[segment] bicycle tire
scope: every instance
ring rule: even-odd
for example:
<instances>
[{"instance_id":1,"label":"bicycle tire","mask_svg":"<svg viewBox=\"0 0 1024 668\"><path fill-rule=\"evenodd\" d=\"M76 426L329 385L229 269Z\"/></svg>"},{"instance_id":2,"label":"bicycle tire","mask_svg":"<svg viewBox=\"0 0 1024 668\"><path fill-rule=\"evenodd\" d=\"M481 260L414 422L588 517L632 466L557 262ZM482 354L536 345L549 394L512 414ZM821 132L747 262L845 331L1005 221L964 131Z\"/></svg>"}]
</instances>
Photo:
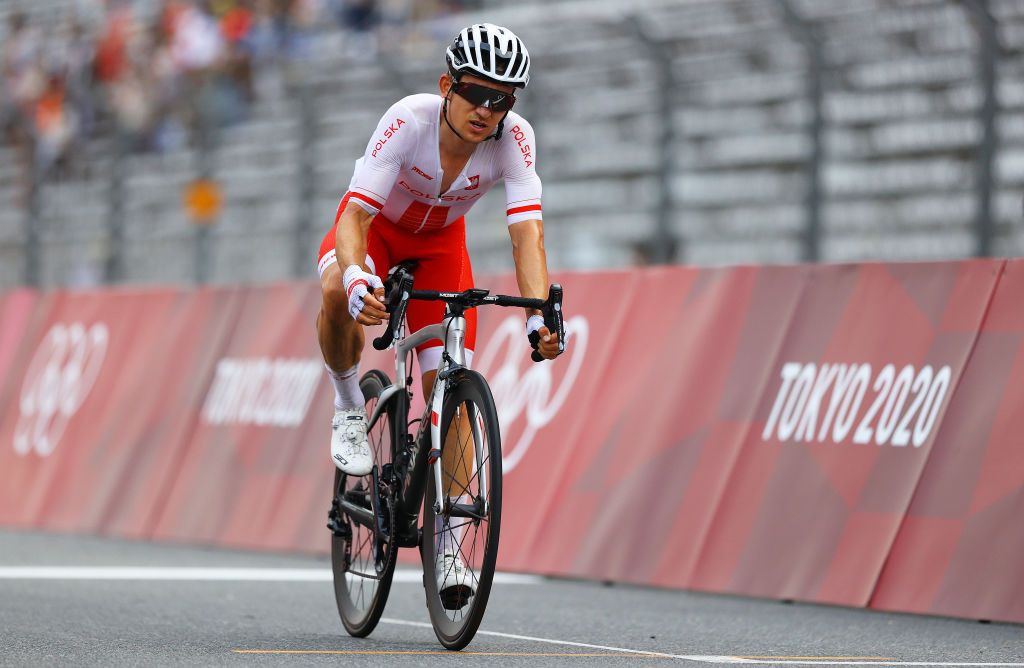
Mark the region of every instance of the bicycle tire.
<instances>
[{"instance_id":1,"label":"bicycle tire","mask_svg":"<svg viewBox=\"0 0 1024 668\"><path fill-rule=\"evenodd\" d=\"M383 566L378 570L374 556L376 542L372 530L352 521L343 510L337 510L343 526L347 528L349 536L334 534L332 538L332 566L336 604L344 627L352 637L365 637L371 633L379 622L388 598L396 562L397 546L393 540L385 544ZM381 467L393 459L392 425L396 419L395 403L392 399L367 434L376 466ZM388 376L380 370L371 370L361 378L360 386L367 404L368 415L372 413L377 399L390 382ZM359 498L359 486L371 480L370 475L351 479L336 469L334 483L335 510L341 494L348 492ZM354 573L368 573L372 570L379 579L375 580L354 575ZM367 507L373 508L367 493L365 497ZM368 593L368 582L377 582Z\"/></svg>"},{"instance_id":2,"label":"bicycle tire","mask_svg":"<svg viewBox=\"0 0 1024 668\"><path fill-rule=\"evenodd\" d=\"M460 593L454 598L442 599L436 580L434 563L438 545L435 529L434 498L437 494L431 471L424 496L423 531L421 550L428 610L435 634L442 645L451 650L462 650L475 636L483 617L491 589L499 544L502 489L502 469L499 425L494 401L485 379L478 372L463 370L453 376L442 407L441 436L443 444L453 424L457 430L456 437L461 440L466 431L471 443L475 445L477 436L461 422L459 407L473 406L481 426L478 431L485 460L478 466L474 455L472 467L467 465L468 489L460 490L474 500L479 497L481 471L485 472L487 484L487 512L484 519L450 518L449 527L461 522L462 536L457 548L461 557L477 579L476 592L466 599ZM474 411L463 408L468 417L474 415ZM483 536L479 530L484 525Z\"/></svg>"}]
</instances>

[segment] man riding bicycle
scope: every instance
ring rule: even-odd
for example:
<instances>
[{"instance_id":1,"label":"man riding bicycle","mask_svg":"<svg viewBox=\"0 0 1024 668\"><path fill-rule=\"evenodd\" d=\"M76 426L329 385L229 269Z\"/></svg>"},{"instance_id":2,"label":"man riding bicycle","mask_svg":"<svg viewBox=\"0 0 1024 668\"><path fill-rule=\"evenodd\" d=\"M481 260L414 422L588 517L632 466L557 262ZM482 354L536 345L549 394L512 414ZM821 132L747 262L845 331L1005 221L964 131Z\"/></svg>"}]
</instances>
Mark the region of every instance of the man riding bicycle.
<instances>
[{"instance_id":1,"label":"man riding bicycle","mask_svg":"<svg viewBox=\"0 0 1024 668\"><path fill-rule=\"evenodd\" d=\"M446 51L447 72L439 77L439 95L417 94L401 99L384 114L356 167L350 185L338 208L334 226L322 240L318 262L323 300L317 321L318 339L335 392L335 414L332 422L331 457L336 466L347 475L367 475L374 461L366 436L367 418L359 385L359 361L364 343L363 325L380 325L387 317L382 278L393 265L406 260L416 260L415 280L417 289L457 292L474 287L466 244L464 214L499 180L505 180L506 212L519 291L523 297L546 298L548 281L541 209L541 183L535 169L536 147L532 126L512 110L516 88L525 88L529 80L529 55L522 41L507 29L484 22L461 30ZM527 313L526 336L545 360L559 355L558 336L546 328L539 310ZM411 332L443 319L443 302L410 302L406 315ZM425 397L430 394L443 348L434 340L417 349ZM475 347L476 311L468 310L465 347L468 365ZM439 553L438 573L450 572L457 555L444 548ZM445 477L456 483L455 453L443 453Z\"/></svg>"}]
</instances>

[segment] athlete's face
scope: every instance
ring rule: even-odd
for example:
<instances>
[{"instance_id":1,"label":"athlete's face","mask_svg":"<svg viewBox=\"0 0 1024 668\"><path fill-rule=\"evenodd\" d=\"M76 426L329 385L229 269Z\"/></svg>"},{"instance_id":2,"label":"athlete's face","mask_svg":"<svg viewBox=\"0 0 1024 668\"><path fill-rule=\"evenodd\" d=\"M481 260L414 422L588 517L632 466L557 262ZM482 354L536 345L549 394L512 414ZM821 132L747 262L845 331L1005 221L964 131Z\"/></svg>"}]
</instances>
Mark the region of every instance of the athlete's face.
<instances>
[{"instance_id":1,"label":"athlete's face","mask_svg":"<svg viewBox=\"0 0 1024 668\"><path fill-rule=\"evenodd\" d=\"M499 112L484 106L476 106L458 94L448 94L454 82L448 73L441 75L439 83L441 95L449 98L448 121L465 140L478 144L493 134L498 123L503 119L507 112ZM508 94L514 94L516 87L491 82L467 73L461 77L460 82L481 85Z\"/></svg>"}]
</instances>

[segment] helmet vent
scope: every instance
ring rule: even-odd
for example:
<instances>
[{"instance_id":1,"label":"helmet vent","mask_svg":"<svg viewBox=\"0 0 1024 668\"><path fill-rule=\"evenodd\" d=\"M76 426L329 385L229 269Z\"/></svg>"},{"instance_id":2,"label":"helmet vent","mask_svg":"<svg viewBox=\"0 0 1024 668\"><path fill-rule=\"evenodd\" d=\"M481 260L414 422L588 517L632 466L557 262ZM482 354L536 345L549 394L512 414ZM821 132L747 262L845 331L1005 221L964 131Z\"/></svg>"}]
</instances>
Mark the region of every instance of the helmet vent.
<instances>
[{"instance_id":1,"label":"helmet vent","mask_svg":"<svg viewBox=\"0 0 1024 668\"><path fill-rule=\"evenodd\" d=\"M446 51L446 58L450 72L457 77L467 72L498 83L509 84L518 87L525 87L529 80L529 56L525 46L519 38L508 29L489 23L472 25L460 31Z\"/></svg>"}]
</instances>

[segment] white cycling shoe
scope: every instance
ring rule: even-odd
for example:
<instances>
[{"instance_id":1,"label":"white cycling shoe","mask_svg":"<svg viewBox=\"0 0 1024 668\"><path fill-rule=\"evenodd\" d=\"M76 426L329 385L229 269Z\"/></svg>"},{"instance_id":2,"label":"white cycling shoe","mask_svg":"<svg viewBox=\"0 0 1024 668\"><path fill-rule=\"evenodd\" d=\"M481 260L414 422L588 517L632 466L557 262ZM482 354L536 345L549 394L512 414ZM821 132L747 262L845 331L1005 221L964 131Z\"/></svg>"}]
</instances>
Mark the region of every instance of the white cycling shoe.
<instances>
[{"instance_id":1,"label":"white cycling shoe","mask_svg":"<svg viewBox=\"0 0 1024 668\"><path fill-rule=\"evenodd\" d=\"M443 607L448 610L455 610L463 608L475 593L478 581L474 572L468 569L458 554L447 552L437 555L435 562L435 573L438 593Z\"/></svg>"},{"instance_id":2,"label":"white cycling shoe","mask_svg":"<svg viewBox=\"0 0 1024 668\"><path fill-rule=\"evenodd\" d=\"M332 461L345 474L355 476L361 476L369 474L373 465L373 457L367 439L367 416L364 407L351 410L336 410L332 423L331 454Z\"/></svg>"}]
</instances>

